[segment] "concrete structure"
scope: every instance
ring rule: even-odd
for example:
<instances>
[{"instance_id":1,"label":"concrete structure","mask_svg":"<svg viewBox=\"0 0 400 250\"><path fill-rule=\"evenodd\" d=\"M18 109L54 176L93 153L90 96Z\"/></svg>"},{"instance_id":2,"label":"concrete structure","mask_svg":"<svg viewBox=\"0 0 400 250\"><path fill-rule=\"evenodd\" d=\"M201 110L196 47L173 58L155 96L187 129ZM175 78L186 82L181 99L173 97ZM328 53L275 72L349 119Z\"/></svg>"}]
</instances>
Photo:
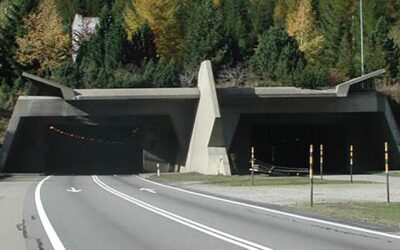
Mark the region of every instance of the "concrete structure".
<instances>
[{"instance_id":1,"label":"concrete structure","mask_svg":"<svg viewBox=\"0 0 400 250\"><path fill-rule=\"evenodd\" d=\"M82 42L88 39L95 33L96 29L100 22L100 19L97 17L85 17L79 14L76 14L73 21L72 26L72 45L73 53L72 57L75 62L77 55L80 46Z\"/></svg>"},{"instance_id":2,"label":"concrete structure","mask_svg":"<svg viewBox=\"0 0 400 250\"><path fill-rule=\"evenodd\" d=\"M247 173L249 168L250 146L256 146L256 158L269 163L292 167L307 166L309 144L324 144L326 173L346 173L348 169L348 147L353 144L355 149L355 172L374 170L383 170L383 141L390 142L391 167L399 169L400 135L397 117L393 114L391 104L385 96L373 90L372 79L385 71L380 70L349 81L332 88L320 90L312 90L289 87L257 88L216 88L210 62L204 61L199 69L198 88L127 89L70 89L56 83L27 74L23 75L32 80L37 92L33 95L20 97L13 112L1 154L1 166L5 172L97 173L128 173L146 171L155 171L158 163L162 171L198 172L208 174L218 174ZM320 155L316 150L315 157Z\"/></svg>"}]
</instances>

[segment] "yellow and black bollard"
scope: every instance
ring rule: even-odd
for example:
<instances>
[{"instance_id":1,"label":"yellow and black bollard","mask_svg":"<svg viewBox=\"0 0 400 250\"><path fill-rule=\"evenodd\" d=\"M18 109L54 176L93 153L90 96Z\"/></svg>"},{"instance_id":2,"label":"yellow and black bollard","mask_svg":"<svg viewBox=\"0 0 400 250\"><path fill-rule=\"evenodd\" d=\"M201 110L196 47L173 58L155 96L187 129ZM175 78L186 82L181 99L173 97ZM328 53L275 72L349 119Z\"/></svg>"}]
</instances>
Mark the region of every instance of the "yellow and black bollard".
<instances>
[{"instance_id":1,"label":"yellow and black bollard","mask_svg":"<svg viewBox=\"0 0 400 250\"><path fill-rule=\"evenodd\" d=\"M389 184L389 159L388 144L386 141L384 145L385 149L385 164L386 180L386 187L387 203L390 203L390 199Z\"/></svg>"}]
</instances>

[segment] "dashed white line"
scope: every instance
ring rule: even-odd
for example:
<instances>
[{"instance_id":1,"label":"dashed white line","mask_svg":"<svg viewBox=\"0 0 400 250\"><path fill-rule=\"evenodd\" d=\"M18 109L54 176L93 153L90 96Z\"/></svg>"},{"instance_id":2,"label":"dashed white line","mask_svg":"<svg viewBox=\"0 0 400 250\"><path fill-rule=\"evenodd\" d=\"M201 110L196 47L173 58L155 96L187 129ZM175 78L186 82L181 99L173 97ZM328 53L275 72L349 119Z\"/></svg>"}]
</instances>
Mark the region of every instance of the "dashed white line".
<instances>
[{"instance_id":1,"label":"dashed white line","mask_svg":"<svg viewBox=\"0 0 400 250\"><path fill-rule=\"evenodd\" d=\"M92 176L93 181L100 187L110 193L147 210L191 228L235 245L246 249L257 250L257 249L268 250L272 250L272 249L250 241L246 240L205 225L183 217L167 211L132 197L113 188L109 186L103 182L96 176Z\"/></svg>"},{"instance_id":2,"label":"dashed white line","mask_svg":"<svg viewBox=\"0 0 400 250\"><path fill-rule=\"evenodd\" d=\"M35 190L35 202L36 206L39 216L40 219L44 229L49 239L51 244L55 250L65 250L65 248L59 237L53 227L46 213L41 200L41 189L45 181L51 178L51 176L47 176L47 177L40 181Z\"/></svg>"}]
</instances>

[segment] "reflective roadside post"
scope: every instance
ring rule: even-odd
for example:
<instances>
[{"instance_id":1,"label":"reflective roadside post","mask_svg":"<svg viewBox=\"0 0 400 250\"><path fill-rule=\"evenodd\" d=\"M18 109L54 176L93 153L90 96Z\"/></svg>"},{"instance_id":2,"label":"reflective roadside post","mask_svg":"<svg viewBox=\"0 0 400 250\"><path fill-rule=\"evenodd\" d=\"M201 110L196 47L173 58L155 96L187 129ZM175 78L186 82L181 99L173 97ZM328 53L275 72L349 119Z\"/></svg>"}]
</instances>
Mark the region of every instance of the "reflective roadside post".
<instances>
[{"instance_id":1,"label":"reflective roadside post","mask_svg":"<svg viewBox=\"0 0 400 250\"><path fill-rule=\"evenodd\" d=\"M309 153L310 153L309 160L309 169L310 187L310 204L312 208L313 206L313 146L311 143Z\"/></svg>"},{"instance_id":2,"label":"reflective roadside post","mask_svg":"<svg viewBox=\"0 0 400 250\"><path fill-rule=\"evenodd\" d=\"M158 162L157 165L157 176L160 177L160 166Z\"/></svg>"},{"instance_id":3,"label":"reflective roadside post","mask_svg":"<svg viewBox=\"0 0 400 250\"><path fill-rule=\"evenodd\" d=\"M353 182L353 145L350 145L350 180L352 184Z\"/></svg>"},{"instance_id":4,"label":"reflective roadside post","mask_svg":"<svg viewBox=\"0 0 400 250\"><path fill-rule=\"evenodd\" d=\"M323 144L320 144L320 175L322 181L323 178L323 157L324 149Z\"/></svg>"},{"instance_id":5,"label":"reflective roadside post","mask_svg":"<svg viewBox=\"0 0 400 250\"><path fill-rule=\"evenodd\" d=\"M251 147L251 185L254 186L254 147Z\"/></svg>"},{"instance_id":6,"label":"reflective roadside post","mask_svg":"<svg viewBox=\"0 0 400 250\"><path fill-rule=\"evenodd\" d=\"M385 164L386 180L386 191L387 199L387 203L390 203L390 199L389 186L389 159L388 146L388 142L385 142L384 147L385 145Z\"/></svg>"}]
</instances>

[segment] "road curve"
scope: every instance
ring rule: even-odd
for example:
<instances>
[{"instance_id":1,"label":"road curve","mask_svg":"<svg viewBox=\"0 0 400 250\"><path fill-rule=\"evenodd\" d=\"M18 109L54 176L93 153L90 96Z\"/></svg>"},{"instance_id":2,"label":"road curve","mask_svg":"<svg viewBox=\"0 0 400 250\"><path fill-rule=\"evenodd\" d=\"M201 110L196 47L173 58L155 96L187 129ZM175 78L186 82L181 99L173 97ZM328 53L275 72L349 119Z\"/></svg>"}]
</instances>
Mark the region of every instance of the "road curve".
<instances>
[{"instance_id":1,"label":"road curve","mask_svg":"<svg viewBox=\"0 0 400 250\"><path fill-rule=\"evenodd\" d=\"M365 231L356 230L318 221L308 220L250 206L244 206L235 202L230 203L226 201L179 190L147 181L136 176L52 176L41 182L29 192L24 212L27 249L182 249L350 249L398 249L400 239Z\"/></svg>"}]
</instances>

